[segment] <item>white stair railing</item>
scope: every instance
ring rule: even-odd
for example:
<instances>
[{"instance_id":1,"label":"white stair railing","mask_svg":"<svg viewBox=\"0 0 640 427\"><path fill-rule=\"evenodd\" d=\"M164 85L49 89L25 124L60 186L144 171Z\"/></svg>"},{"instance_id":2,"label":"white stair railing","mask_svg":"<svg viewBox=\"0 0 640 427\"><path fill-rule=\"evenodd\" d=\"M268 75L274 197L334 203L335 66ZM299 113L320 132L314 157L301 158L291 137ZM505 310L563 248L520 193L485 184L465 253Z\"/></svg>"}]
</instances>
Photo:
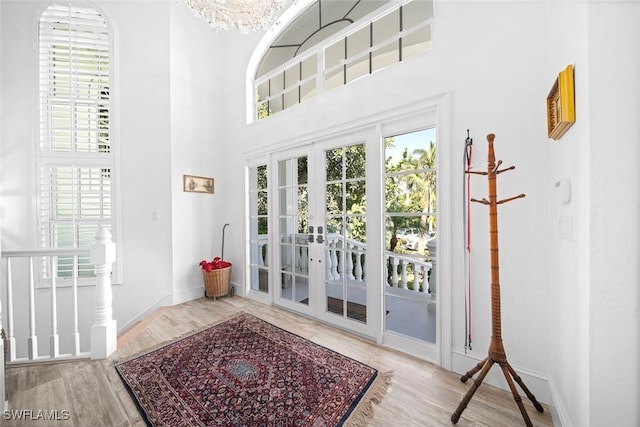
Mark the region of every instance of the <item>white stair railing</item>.
<instances>
[{"instance_id":1,"label":"white stair railing","mask_svg":"<svg viewBox=\"0 0 640 427\"><path fill-rule=\"evenodd\" d=\"M11 250L2 252L6 275L5 294L0 294L0 308L6 307L5 317L0 317L0 326L2 326L2 318L6 319L7 353L7 363L24 363L81 358L99 359L108 357L116 348L117 337L116 324L112 317L112 295L110 275L112 264L115 260L115 245L108 230L100 229L96 234L96 241L90 248L60 249ZM78 289L80 280L89 280L91 284L95 284L95 322L91 328L89 340L89 351L81 351L81 343ZM61 286L56 274L59 257L71 257L73 261L68 285ZM46 286L36 287L40 275L34 271L34 260L44 259L50 274ZM88 256L95 269L95 278L79 278L79 258ZM64 330L59 330L59 319L64 316L71 317L70 325ZM48 354L38 345L38 337L46 338L48 334L49 341ZM26 271L15 271L14 264L25 265L18 260L26 258ZM65 346L65 352L61 352L60 335L68 339L71 344ZM26 348L23 354L18 353L18 343L26 343ZM69 308L70 313L61 312L58 307L60 303ZM48 298L50 308L48 312L41 308L46 302ZM83 325L92 320L82 319ZM49 333L40 331L49 329Z\"/></svg>"}]
</instances>

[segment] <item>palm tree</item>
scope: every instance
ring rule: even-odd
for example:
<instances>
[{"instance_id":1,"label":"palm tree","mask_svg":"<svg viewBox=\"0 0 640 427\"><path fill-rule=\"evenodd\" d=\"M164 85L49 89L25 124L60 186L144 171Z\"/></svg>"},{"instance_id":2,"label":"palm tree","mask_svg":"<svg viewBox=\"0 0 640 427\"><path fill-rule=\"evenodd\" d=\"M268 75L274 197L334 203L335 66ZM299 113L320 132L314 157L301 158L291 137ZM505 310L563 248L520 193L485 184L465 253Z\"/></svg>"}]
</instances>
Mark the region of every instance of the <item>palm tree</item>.
<instances>
[{"instance_id":1,"label":"palm tree","mask_svg":"<svg viewBox=\"0 0 640 427\"><path fill-rule=\"evenodd\" d=\"M420 228L432 232L435 225L435 216L429 214L435 211L436 201L436 147L434 142L430 141L428 149L415 149L410 157L403 159L405 163L402 169L415 170L417 173L405 175L405 182L409 191L418 195L422 214L420 222ZM423 242L421 237L420 242Z\"/></svg>"}]
</instances>

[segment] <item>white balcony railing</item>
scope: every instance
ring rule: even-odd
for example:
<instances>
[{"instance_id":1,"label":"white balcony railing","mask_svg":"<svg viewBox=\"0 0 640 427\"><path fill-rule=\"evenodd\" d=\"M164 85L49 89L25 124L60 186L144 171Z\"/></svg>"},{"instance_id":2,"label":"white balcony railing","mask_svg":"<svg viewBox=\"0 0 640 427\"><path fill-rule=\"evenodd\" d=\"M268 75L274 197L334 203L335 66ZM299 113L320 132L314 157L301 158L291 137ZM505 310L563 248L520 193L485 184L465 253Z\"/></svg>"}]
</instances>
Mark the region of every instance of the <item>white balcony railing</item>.
<instances>
[{"instance_id":1,"label":"white balcony railing","mask_svg":"<svg viewBox=\"0 0 640 427\"><path fill-rule=\"evenodd\" d=\"M387 278L387 286L403 289L408 289L414 292L427 293L435 295L435 287L432 287L429 278L432 267L432 263L407 256L391 252L386 252Z\"/></svg>"},{"instance_id":2,"label":"white balcony railing","mask_svg":"<svg viewBox=\"0 0 640 427\"><path fill-rule=\"evenodd\" d=\"M352 284L364 284L365 280L366 244L353 239L345 239L342 235L335 233L328 233L326 237L325 249L326 253L326 280L331 281L338 281L345 277ZM433 264L417 258L392 252L386 252L385 261L387 276L386 286L406 290L410 292L430 294L435 297L435 281L430 280ZM292 243L295 239L295 250L293 255L285 254L285 256L293 256L296 260L288 259L281 260L283 265L295 265L299 272L307 272L308 264L308 234L297 234L293 236L283 237L282 241ZM260 266L268 266L267 235L259 235L257 240L258 244L257 251L260 255L258 258ZM344 252L344 259L341 253Z\"/></svg>"}]
</instances>

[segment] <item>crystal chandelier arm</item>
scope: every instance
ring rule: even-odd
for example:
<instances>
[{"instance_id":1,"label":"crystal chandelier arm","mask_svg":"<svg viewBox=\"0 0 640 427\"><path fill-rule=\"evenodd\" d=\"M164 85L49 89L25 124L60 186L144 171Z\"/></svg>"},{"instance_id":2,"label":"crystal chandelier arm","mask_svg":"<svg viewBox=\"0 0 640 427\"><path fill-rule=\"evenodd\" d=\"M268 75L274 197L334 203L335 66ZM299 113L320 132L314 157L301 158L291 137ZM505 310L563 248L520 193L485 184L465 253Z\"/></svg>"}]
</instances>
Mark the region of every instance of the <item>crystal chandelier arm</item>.
<instances>
[{"instance_id":1,"label":"crystal chandelier arm","mask_svg":"<svg viewBox=\"0 0 640 427\"><path fill-rule=\"evenodd\" d=\"M273 22L276 12L282 8L287 4L288 0L181 0L183 4L190 8L195 15L206 20L213 28L224 29L235 28L244 33L255 31L267 28Z\"/></svg>"}]
</instances>

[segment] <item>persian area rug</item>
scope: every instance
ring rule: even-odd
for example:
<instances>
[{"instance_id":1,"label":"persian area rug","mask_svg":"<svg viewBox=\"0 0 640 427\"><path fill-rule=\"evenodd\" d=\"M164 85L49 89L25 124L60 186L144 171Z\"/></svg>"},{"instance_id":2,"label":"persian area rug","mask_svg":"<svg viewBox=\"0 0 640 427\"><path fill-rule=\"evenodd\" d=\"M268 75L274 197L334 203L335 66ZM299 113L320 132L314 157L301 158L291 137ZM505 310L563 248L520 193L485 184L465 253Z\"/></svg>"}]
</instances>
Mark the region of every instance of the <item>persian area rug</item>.
<instances>
[{"instance_id":1,"label":"persian area rug","mask_svg":"<svg viewBox=\"0 0 640 427\"><path fill-rule=\"evenodd\" d=\"M234 318L126 361L116 363L115 368L135 398L148 423L156 426L365 426L373 413L372 403L380 402L390 382L390 374L380 374L371 367L284 330L246 313L241 313Z\"/></svg>"}]
</instances>

